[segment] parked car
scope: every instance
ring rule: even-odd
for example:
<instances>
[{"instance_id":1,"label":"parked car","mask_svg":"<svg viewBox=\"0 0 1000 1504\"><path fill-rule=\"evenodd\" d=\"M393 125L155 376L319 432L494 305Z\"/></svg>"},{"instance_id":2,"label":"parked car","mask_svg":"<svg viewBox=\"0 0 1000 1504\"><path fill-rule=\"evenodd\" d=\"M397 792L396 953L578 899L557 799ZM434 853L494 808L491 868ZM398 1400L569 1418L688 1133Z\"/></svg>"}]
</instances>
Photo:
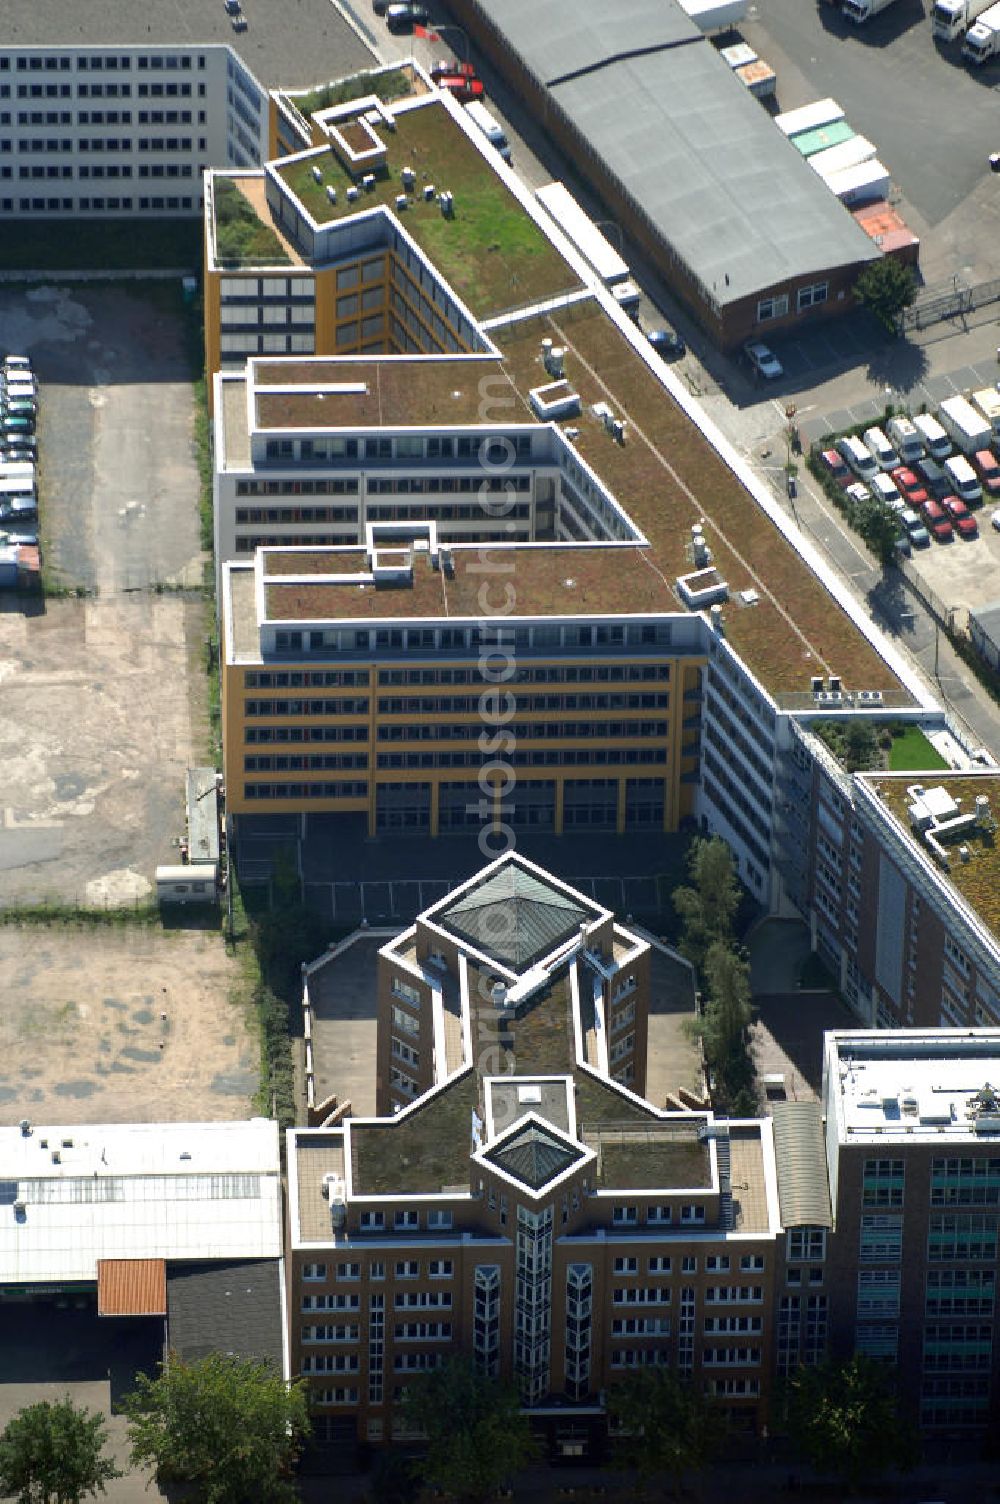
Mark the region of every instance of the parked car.
<instances>
[{"instance_id":1,"label":"parked car","mask_svg":"<svg viewBox=\"0 0 1000 1504\"><path fill-rule=\"evenodd\" d=\"M939 498L950 493L951 488L947 474L936 460L926 458L915 463L913 468L932 497Z\"/></svg>"},{"instance_id":2,"label":"parked car","mask_svg":"<svg viewBox=\"0 0 1000 1504\"><path fill-rule=\"evenodd\" d=\"M685 341L675 332L662 327L647 331L647 339L654 349L666 359L678 359L687 355Z\"/></svg>"},{"instance_id":3,"label":"parked car","mask_svg":"<svg viewBox=\"0 0 1000 1504\"><path fill-rule=\"evenodd\" d=\"M835 450L821 451L820 463L832 480L842 487L846 487L850 482L851 474L842 456Z\"/></svg>"},{"instance_id":4,"label":"parked car","mask_svg":"<svg viewBox=\"0 0 1000 1504\"><path fill-rule=\"evenodd\" d=\"M953 535L952 523L942 504L938 500L930 499L922 507L922 516L927 527L932 536L939 542L951 541Z\"/></svg>"},{"instance_id":5,"label":"parked car","mask_svg":"<svg viewBox=\"0 0 1000 1504\"><path fill-rule=\"evenodd\" d=\"M856 476L863 481L871 481L879 471L878 463L865 445L856 436L846 436L838 440L836 448Z\"/></svg>"},{"instance_id":6,"label":"parked car","mask_svg":"<svg viewBox=\"0 0 1000 1504\"><path fill-rule=\"evenodd\" d=\"M900 466L900 457L882 430L878 426L867 429L862 437L866 446L875 458L881 470L888 472Z\"/></svg>"},{"instance_id":7,"label":"parked car","mask_svg":"<svg viewBox=\"0 0 1000 1504\"><path fill-rule=\"evenodd\" d=\"M980 478L983 490L990 495L1000 495L1000 464L990 449L976 451L972 458L973 465Z\"/></svg>"},{"instance_id":8,"label":"parked car","mask_svg":"<svg viewBox=\"0 0 1000 1504\"><path fill-rule=\"evenodd\" d=\"M416 24L425 25L429 18L429 12L423 4L415 3L390 4L385 12L385 16L388 28L391 32L399 32L411 30Z\"/></svg>"},{"instance_id":9,"label":"parked car","mask_svg":"<svg viewBox=\"0 0 1000 1504\"><path fill-rule=\"evenodd\" d=\"M891 472L891 477L898 489L912 507L920 507L928 498L928 493L912 470L907 467L899 467Z\"/></svg>"},{"instance_id":10,"label":"parked car","mask_svg":"<svg viewBox=\"0 0 1000 1504\"><path fill-rule=\"evenodd\" d=\"M476 71L474 65L470 62L450 61L446 59L441 59L430 70L430 77L436 84L443 77L450 75L463 75L470 78L476 77Z\"/></svg>"},{"instance_id":11,"label":"parked car","mask_svg":"<svg viewBox=\"0 0 1000 1504\"><path fill-rule=\"evenodd\" d=\"M462 74L448 74L440 77L437 81L438 87L450 93L460 104L466 104L477 99L482 99L484 92L484 85L480 79Z\"/></svg>"},{"instance_id":12,"label":"parked car","mask_svg":"<svg viewBox=\"0 0 1000 1504\"><path fill-rule=\"evenodd\" d=\"M751 341L744 345L745 353L756 374L770 380L780 378L783 374L783 367L768 346L759 341Z\"/></svg>"},{"instance_id":13,"label":"parked car","mask_svg":"<svg viewBox=\"0 0 1000 1504\"><path fill-rule=\"evenodd\" d=\"M970 538L978 536L978 528L975 520L971 515L966 504L958 496L950 495L942 499L941 505L952 521L955 529L961 537Z\"/></svg>"}]
</instances>

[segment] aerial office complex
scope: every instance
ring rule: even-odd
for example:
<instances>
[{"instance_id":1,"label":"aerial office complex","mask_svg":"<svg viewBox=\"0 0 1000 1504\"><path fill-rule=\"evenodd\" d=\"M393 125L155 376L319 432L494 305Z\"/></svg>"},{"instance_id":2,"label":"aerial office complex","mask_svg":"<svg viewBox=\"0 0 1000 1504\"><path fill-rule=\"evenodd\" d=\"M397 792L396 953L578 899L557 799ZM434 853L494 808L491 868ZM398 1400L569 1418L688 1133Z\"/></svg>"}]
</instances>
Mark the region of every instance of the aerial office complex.
<instances>
[{"instance_id":1,"label":"aerial office complex","mask_svg":"<svg viewBox=\"0 0 1000 1504\"><path fill-rule=\"evenodd\" d=\"M1000 1029L859 1031L827 1035L821 1100L783 1101L760 1120L716 1120L710 1111L646 1101L650 1007L683 990L663 948L615 921L612 914L521 857L508 854L427 910L378 954L375 1118L353 1117L288 1135L291 1370L309 1378L321 1440L381 1441L406 1435L398 1403L407 1378L464 1351L490 1373L512 1380L556 1454L599 1450L606 1433L606 1390L630 1368L663 1363L696 1376L739 1429L772 1425L775 1384L797 1366L859 1351L898 1363L905 1407L928 1431L980 1430L995 1411L997 1238Z\"/></svg>"}]
</instances>

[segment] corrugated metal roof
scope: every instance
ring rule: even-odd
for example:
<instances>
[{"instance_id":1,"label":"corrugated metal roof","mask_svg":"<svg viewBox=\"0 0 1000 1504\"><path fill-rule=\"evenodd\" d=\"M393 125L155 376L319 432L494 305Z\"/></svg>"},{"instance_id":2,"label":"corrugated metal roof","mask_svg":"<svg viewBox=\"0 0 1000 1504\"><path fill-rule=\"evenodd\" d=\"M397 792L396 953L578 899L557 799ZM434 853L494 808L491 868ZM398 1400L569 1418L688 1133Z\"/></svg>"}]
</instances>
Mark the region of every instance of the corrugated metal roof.
<instances>
[{"instance_id":1,"label":"corrugated metal roof","mask_svg":"<svg viewBox=\"0 0 1000 1504\"><path fill-rule=\"evenodd\" d=\"M783 1225L789 1227L808 1225L830 1227L832 1223L822 1115L819 1102L780 1102L773 1105L772 1113L780 1214Z\"/></svg>"},{"instance_id":2,"label":"corrugated metal roof","mask_svg":"<svg viewBox=\"0 0 1000 1504\"><path fill-rule=\"evenodd\" d=\"M500 31L529 72L548 86L552 97L711 300L720 308L793 279L879 258L879 250L802 159L710 43L673 0L624 0L613 8L581 7L577 0L473 0L490 25Z\"/></svg>"},{"instance_id":3,"label":"corrugated metal roof","mask_svg":"<svg viewBox=\"0 0 1000 1504\"><path fill-rule=\"evenodd\" d=\"M704 35L679 6L659 0L616 0L614 7L581 6L578 0L548 0L541 6L534 0L480 0L479 8L521 56L538 79L547 84L606 64L610 60L633 54L702 40Z\"/></svg>"},{"instance_id":4,"label":"corrugated metal roof","mask_svg":"<svg viewBox=\"0 0 1000 1504\"><path fill-rule=\"evenodd\" d=\"M164 1259L99 1259L97 1265L98 1301L98 1315L103 1317L120 1316L158 1316L167 1314L166 1265Z\"/></svg>"}]
</instances>

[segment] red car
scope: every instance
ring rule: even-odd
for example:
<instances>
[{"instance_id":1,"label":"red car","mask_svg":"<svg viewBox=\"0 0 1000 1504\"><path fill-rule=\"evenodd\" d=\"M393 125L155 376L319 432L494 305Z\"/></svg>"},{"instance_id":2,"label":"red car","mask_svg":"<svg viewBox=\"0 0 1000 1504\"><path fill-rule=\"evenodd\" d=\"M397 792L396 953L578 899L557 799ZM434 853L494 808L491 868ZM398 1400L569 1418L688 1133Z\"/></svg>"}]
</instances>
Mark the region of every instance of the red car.
<instances>
[{"instance_id":1,"label":"red car","mask_svg":"<svg viewBox=\"0 0 1000 1504\"><path fill-rule=\"evenodd\" d=\"M950 541L953 536L952 523L942 504L932 498L922 505L921 512L929 531L938 542Z\"/></svg>"},{"instance_id":2,"label":"red car","mask_svg":"<svg viewBox=\"0 0 1000 1504\"><path fill-rule=\"evenodd\" d=\"M480 79L462 74L445 74L435 80L438 88L450 92L459 103L468 103L473 100L482 98L484 91L484 85Z\"/></svg>"},{"instance_id":3,"label":"red car","mask_svg":"<svg viewBox=\"0 0 1000 1504\"><path fill-rule=\"evenodd\" d=\"M442 78L449 75L463 75L470 78L474 78L476 74L474 65L469 62L450 61L446 59L441 59L429 70L432 81L437 82Z\"/></svg>"},{"instance_id":4,"label":"red car","mask_svg":"<svg viewBox=\"0 0 1000 1504\"><path fill-rule=\"evenodd\" d=\"M820 458L822 464L831 478L841 487L846 487L851 480L851 473L841 455L835 450L822 451Z\"/></svg>"},{"instance_id":5,"label":"red car","mask_svg":"<svg viewBox=\"0 0 1000 1504\"><path fill-rule=\"evenodd\" d=\"M976 537L978 533L976 521L970 514L966 505L961 499L953 495L949 495L943 499L941 504L953 523L956 531L963 537L968 538Z\"/></svg>"},{"instance_id":6,"label":"red car","mask_svg":"<svg viewBox=\"0 0 1000 1504\"><path fill-rule=\"evenodd\" d=\"M898 489L911 507L918 508L928 500L928 494L920 480L913 471L905 467L898 467L891 472L891 477Z\"/></svg>"},{"instance_id":7,"label":"red car","mask_svg":"<svg viewBox=\"0 0 1000 1504\"><path fill-rule=\"evenodd\" d=\"M980 478L983 489L990 495L1000 494L1000 465L990 449L978 451L974 454L972 463Z\"/></svg>"}]
</instances>

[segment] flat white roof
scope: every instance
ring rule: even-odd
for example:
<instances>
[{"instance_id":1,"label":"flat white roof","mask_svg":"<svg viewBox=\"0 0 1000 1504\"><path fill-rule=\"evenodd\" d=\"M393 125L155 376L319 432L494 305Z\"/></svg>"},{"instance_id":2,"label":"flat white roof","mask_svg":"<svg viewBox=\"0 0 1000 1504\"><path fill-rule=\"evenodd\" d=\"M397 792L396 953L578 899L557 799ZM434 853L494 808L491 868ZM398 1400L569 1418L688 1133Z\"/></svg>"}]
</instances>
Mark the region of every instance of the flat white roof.
<instances>
[{"instance_id":1,"label":"flat white roof","mask_svg":"<svg viewBox=\"0 0 1000 1504\"><path fill-rule=\"evenodd\" d=\"M1000 1154L1000 1029L962 1030L929 1030L857 1031L827 1034L824 1085L825 1111L835 1112L840 1143L892 1141L982 1142Z\"/></svg>"},{"instance_id":2,"label":"flat white roof","mask_svg":"<svg viewBox=\"0 0 1000 1504\"><path fill-rule=\"evenodd\" d=\"M18 1127L0 1128L0 1284L96 1280L98 1260L108 1258L218 1259L279 1257L282 1252L278 1128L272 1120L257 1118L240 1122L94 1125L61 1127L34 1125L26 1136Z\"/></svg>"}]
</instances>

